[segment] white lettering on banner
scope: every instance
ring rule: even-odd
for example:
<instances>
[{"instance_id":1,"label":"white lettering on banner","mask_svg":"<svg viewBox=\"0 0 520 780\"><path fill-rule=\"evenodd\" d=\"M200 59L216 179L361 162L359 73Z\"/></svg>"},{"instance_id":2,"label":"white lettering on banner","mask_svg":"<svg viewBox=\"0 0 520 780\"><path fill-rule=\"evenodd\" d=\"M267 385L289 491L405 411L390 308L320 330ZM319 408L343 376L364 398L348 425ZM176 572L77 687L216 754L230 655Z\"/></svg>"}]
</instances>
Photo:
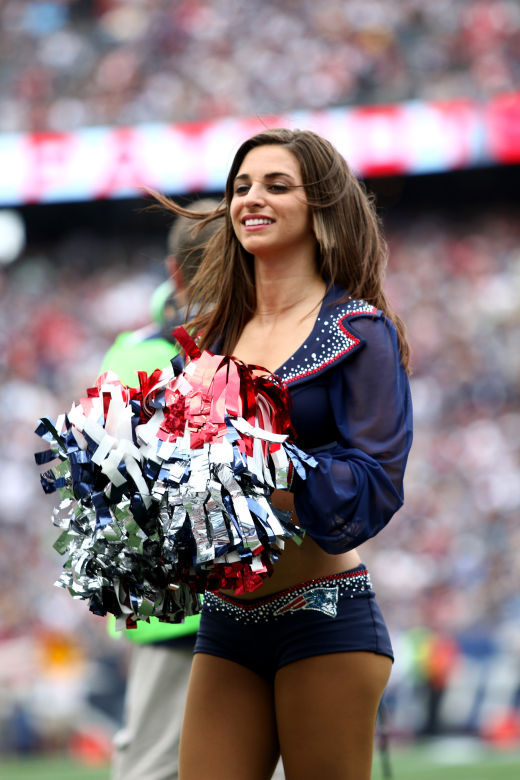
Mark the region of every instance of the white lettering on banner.
<instances>
[{"instance_id":1,"label":"white lettering on banner","mask_svg":"<svg viewBox=\"0 0 520 780\"><path fill-rule=\"evenodd\" d=\"M356 153L355 158L358 167L367 175L382 176L406 173L410 167L410 150L402 142L409 117L404 106L363 107L351 114L350 121L352 122Z\"/></svg>"},{"instance_id":2,"label":"white lettering on banner","mask_svg":"<svg viewBox=\"0 0 520 780\"><path fill-rule=\"evenodd\" d=\"M73 134L44 133L40 134L31 134L24 137L22 156L24 173L22 187L21 198L22 202L33 203L48 199L56 201L68 199L67 194L70 190L68 178L68 167L75 154L75 147L79 138Z\"/></svg>"},{"instance_id":3,"label":"white lettering on banner","mask_svg":"<svg viewBox=\"0 0 520 780\"><path fill-rule=\"evenodd\" d=\"M146 143L142 143L143 135L139 128L121 127L109 131L105 137L105 144L106 166L100 171L101 176L98 182L98 187L93 195L94 199L102 198L130 196L144 189L148 181L148 170L142 159L142 150Z\"/></svg>"}]
</instances>

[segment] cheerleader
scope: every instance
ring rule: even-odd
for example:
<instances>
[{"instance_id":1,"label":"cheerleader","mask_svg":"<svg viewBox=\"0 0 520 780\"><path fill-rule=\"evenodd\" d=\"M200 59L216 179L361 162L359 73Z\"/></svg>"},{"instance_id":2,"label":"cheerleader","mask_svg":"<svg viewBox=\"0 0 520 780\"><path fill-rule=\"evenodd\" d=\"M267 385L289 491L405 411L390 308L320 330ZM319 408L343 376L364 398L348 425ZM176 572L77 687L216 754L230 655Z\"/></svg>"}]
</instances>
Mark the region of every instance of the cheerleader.
<instances>
[{"instance_id":1,"label":"cheerleader","mask_svg":"<svg viewBox=\"0 0 520 780\"><path fill-rule=\"evenodd\" d=\"M367 571L356 548L383 529L403 502L403 477L412 439L412 411L408 379L408 347L403 323L388 305L383 287L387 250L372 202L337 150L326 140L311 132L279 129L262 132L240 146L229 172L224 200L213 216L224 216L223 225L210 242L191 291L198 307L190 331L200 334L199 346L275 372L289 391L296 444L317 462L304 479L295 471L291 483L270 495L274 506L291 514L292 522L306 533L301 545L288 544L271 574L256 591L238 594L226 588L206 592L189 685L180 748L180 780L266 780L271 777L280 754L287 779L370 780L377 709L391 671L393 656L391 641ZM178 214L184 211L166 198L161 200Z\"/></svg>"}]
</instances>

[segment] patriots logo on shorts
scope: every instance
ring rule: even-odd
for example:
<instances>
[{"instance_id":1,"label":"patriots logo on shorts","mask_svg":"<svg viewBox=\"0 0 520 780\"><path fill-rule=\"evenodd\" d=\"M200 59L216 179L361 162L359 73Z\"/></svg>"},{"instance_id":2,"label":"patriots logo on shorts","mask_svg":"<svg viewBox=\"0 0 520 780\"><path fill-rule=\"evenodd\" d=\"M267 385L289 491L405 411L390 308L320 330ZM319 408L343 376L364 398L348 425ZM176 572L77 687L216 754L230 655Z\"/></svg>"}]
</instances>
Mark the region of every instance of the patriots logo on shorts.
<instances>
[{"instance_id":1,"label":"patriots logo on shorts","mask_svg":"<svg viewBox=\"0 0 520 780\"><path fill-rule=\"evenodd\" d=\"M302 610L316 610L321 612L330 617L336 617L337 613L338 591L338 585L331 587L311 587L295 596L292 600L277 609L273 614L276 615L281 615L288 612L296 612Z\"/></svg>"}]
</instances>

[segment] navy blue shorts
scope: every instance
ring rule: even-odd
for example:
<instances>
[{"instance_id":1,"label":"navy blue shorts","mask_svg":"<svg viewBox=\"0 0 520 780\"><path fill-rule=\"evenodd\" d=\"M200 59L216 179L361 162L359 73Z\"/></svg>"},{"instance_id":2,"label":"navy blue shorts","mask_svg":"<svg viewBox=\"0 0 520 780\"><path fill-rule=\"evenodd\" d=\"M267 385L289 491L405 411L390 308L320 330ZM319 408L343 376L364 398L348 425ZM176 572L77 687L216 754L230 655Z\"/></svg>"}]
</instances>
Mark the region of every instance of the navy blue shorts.
<instances>
[{"instance_id":1,"label":"navy blue shorts","mask_svg":"<svg viewBox=\"0 0 520 780\"><path fill-rule=\"evenodd\" d=\"M210 654L236 662L254 671L264 678L272 681L278 669L297 660L318 655L352 651L367 651L388 656L393 660L393 652L387 628L371 587L370 576L362 563L352 570L303 583L265 597L249 600L238 599L220 593L206 592L194 652Z\"/></svg>"}]
</instances>

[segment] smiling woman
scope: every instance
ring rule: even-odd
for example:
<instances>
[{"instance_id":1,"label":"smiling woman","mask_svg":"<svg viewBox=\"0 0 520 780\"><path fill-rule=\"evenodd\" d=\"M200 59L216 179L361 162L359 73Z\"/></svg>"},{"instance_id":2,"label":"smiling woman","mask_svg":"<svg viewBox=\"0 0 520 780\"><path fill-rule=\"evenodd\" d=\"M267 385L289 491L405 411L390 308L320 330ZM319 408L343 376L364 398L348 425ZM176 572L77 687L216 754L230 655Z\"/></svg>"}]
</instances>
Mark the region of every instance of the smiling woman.
<instances>
[{"instance_id":1,"label":"smiling woman","mask_svg":"<svg viewBox=\"0 0 520 780\"><path fill-rule=\"evenodd\" d=\"M233 197L231 202L230 213L235 234L243 247L257 258L255 265L255 286L258 290L258 274L263 273L260 258L276 259L287 269L291 263L296 274L315 272L315 239L312 229L312 221L310 209L306 201L299 164L293 154L283 146L259 146L250 151L241 166L235 180ZM271 267L271 277L279 272Z\"/></svg>"},{"instance_id":2,"label":"smiling woman","mask_svg":"<svg viewBox=\"0 0 520 780\"><path fill-rule=\"evenodd\" d=\"M278 145L266 145L252 149L246 156L235 179L234 191L230 206L230 216L235 234L242 247L254 257L254 285L257 299L255 316L246 323L233 351L236 356L248 362L260 364L273 371L289 357L309 334L325 291L325 282L316 271L316 240L313 232L311 211L307 202L299 164L293 153Z\"/></svg>"},{"instance_id":3,"label":"smiling woman","mask_svg":"<svg viewBox=\"0 0 520 780\"><path fill-rule=\"evenodd\" d=\"M276 510L291 512L292 521L307 533L301 545L288 546L259 590L238 596L224 590L206 592L185 712L180 759L181 780L268 780L281 753L287 779L296 780L319 777L369 780L377 709L392 666L393 650L367 571L355 548L384 528L403 501L403 477L412 437L411 403L407 376L408 350L403 322L389 309L382 285L387 250L372 203L340 154L324 139L308 131L267 130L246 141L237 152L228 177L224 202L214 212L195 215L204 223L223 215L223 224L208 244L190 294L198 312L189 325L202 347L232 355L251 366L263 366L280 377L291 395L291 418L298 446L312 455L315 464L303 480L297 473L285 490L274 490L270 499ZM165 198L160 200L175 212L193 216Z\"/></svg>"}]
</instances>

